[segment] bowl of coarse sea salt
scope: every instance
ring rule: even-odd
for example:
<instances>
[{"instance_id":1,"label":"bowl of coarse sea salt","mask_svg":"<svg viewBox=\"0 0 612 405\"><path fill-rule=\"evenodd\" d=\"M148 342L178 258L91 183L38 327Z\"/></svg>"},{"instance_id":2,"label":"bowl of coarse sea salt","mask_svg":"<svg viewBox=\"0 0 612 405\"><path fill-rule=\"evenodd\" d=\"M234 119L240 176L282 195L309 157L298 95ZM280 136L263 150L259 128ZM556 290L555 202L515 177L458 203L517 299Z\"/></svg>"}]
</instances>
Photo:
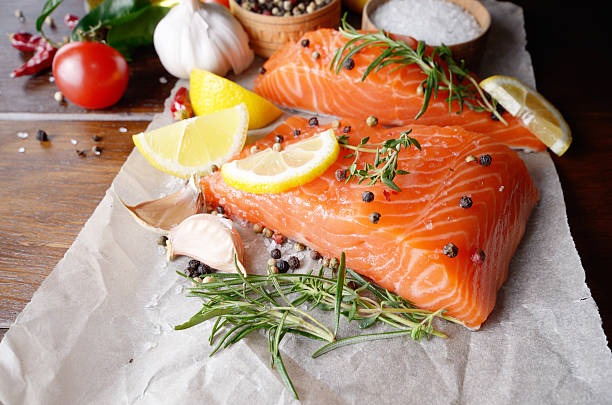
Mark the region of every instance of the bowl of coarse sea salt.
<instances>
[{"instance_id":1,"label":"bowl of coarse sea salt","mask_svg":"<svg viewBox=\"0 0 612 405\"><path fill-rule=\"evenodd\" d=\"M382 30L394 34L395 38L404 40L410 44L414 44L414 40L422 41L431 46L445 45L452 51L455 61L465 60L466 64L475 69L479 63L486 44L486 39L491 23L491 17L488 11L479 1L473 0L370 0L364 7L362 19L362 30Z\"/></svg>"}]
</instances>

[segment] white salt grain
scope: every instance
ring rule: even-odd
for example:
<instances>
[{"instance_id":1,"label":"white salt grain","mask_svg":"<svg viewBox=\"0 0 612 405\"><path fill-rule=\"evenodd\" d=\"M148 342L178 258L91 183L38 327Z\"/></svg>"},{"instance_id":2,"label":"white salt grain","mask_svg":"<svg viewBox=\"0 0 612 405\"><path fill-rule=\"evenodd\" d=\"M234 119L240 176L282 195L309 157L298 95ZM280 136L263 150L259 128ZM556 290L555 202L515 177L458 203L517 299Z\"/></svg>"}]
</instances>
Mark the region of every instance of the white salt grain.
<instances>
[{"instance_id":1,"label":"white salt grain","mask_svg":"<svg viewBox=\"0 0 612 405\"><path fill-rule=\"evenodd\" d=\"M376 8L371 18L374 25L378 28L392 33L411 36L430 45L435 46L443 44L452 45L470 40L478 36L482 30L475 18L461 6L444 0L391 0Z\"/></svg>"},{"instance_id":2,"label":"white salt grain","mask_svg":"<svg viewBox=\"0 0 612 405\"><path fill-rule=\"evenodd\" d=\"M22 139L26 139L29 135L29 133L25 132L19 132L17 133L17 137L18 137Z\"/></svg>"},{"instance_id":3,"label":"white salt grain","mask_svg":"<svg viewBox=\"0 0 612 405\"><path fill-rule=\"evenodd\" d=\"M75 139L71 139L70 141L72 145L77 145L78 141Z\"/></svg>"},{"instance_id":4,"label":"white salt grain","mask_svg":"<svg viewBox=\"0 0 612 405\"><path fill-rule=\"evenodd\" d=\"M119 132L124 133L128 132L127 131L127 128L124 127L120 127L119 130Z\"/></svg>"},{"instance_id":5,"label":"white salt grain","mask_svg":"<svg viewBox=\"0 0 612 405\"><path fill-rule=\"evenodd\" d=\"M24 147L20 147L18 150L19 153L25 153L25 149Z\"/></svg>"},{"instance_id":6,"label":"white salt grain","mask_svg":"<svg viewBox=\"0 0 612 405\"><path fill-rule=\"evenodd\" d=\"M168 82L167 78L163 76L162 76L158 78L159 83L162 84L167 84Z\"/></svg>"}]
</instances>

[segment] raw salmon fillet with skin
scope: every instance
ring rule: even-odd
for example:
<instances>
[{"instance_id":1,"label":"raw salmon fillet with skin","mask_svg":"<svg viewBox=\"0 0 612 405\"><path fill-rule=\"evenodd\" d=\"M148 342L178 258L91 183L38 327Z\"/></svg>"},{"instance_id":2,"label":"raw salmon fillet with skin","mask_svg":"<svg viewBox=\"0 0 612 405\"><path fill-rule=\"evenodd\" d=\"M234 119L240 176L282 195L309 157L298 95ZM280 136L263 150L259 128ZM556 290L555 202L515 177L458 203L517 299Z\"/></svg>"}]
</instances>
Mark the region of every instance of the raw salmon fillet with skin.
<instances>
[{"instance_id":1,"label":"raw salmon fillet with skin","mask_svg":"<svg viewBox=\"0 0 612 405\"><path fill-rule=\"evenodd\" d=\"M379 47L370 47L363 49L354 56L355 67L350 70L342 68L338 75L329 68L335 52L347 42L340 32L332 29L320 29L307 33L295 43L288 43L274 54L264 65L265 71L256 78L254 92L283 107L328 114L336 116L364 119L371 115L376 116L382 125L405 125L412 124L450 126L459 126L472 131L484 133L513 148L534 151L546 150L546 146L517 119L506 113L502 115L509 125L493 120L490 113L473 111L466 106L460 114L458 102L453 102L453 112L449 112L448 105L445 101L448 91L439 91L436 99L432 98L426 112L418 120L414 119L423 105L423 95L417 94L417 88L426 77L417 65L409 65L394 71L395 66L391 65L368 75L364 82L361 79L366 68L383 50ZM300 44L305 38L310 42L307 48ZM321 55L317 60L313 56L314 51Z\"/></svg>"},{"instance_id":2,"label":"raw salmon fillet with skin","mask_svg":"<svg viewBox=\"0 0 612 405\"><path fill-rule=\"evenodd\" d=\"M280 194L253 194L241 191L226 184L219 172L201 179L202 188L207 202L223 205L227 214L263 225L312 248L329 257L338 257L345 251L347 266L388 289L410 300L420 307L432 310L444 309L471 328L478 328L491 312L495 303L496 293L506 278L509 262L524 233L527 220L538 198L538 194L523 162L516 153L492 138L457 127L413 126L412 136L420 142L422 151L413 148L400 152L398 167L411 173L394 178L402 192L392 191L379 183L375 185L359 184L355 180L345 183L335 179L335 170L348 168L354 159L345 157L350 152L342 150L338 159L325 173L311 182ZM257 144L261 149L273 146L275 134L283 135L286 145L313 135L328 127L310 127L304 118L292 117ZM372 144L392 137L396 139L405 128L368 127L359 120L343 120L336 134L341 136L344 125L350 126L349 144L356 145L366 135ZM483 166L476 162L465 162L468 155L480 156L488 153L492 158L491 166ZM458 247L458 255L452 259L443 253L443 248L449 242ZM472 208L461 208L459 203L462 196L469 196L473 202ZM361 199L364 191L374 192L374 200L368 204ZM370 222L369 217L373 211L382 214L377 224ZM360 162L373 161L373 154L363 154ZM485 253L484 261L479 263L478 248ZM293 136L294 128L302 131L298 137ZM246 157L250 152L246 149L239 157Z\"/></svg>"}]
</instances>

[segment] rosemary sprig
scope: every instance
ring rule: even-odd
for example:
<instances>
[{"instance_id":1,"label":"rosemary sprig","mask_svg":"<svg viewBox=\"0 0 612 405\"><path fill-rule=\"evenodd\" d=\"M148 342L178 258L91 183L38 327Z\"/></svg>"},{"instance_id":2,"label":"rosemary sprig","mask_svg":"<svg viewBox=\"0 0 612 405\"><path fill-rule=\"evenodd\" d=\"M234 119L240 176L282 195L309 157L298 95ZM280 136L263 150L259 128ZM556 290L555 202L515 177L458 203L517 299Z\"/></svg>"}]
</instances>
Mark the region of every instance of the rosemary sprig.
<instances>
[{"instance_id":1,"label":"rosemary sprig","mask_svg":"<svg viewBox=\"0 0 612 405\"><path fill-rule=\"evenodd\" d=\"M348 144L348 136L344 135L338 137L338 143L344 148L353 150L355 152L345 156L346 158L355 157L348 170L347 183L354 178L358 178L359 185L368 179L368 184L372 185L380 181L388 187L399 192L402 189L393 181L396 175L404 175L410 173L404 170L398 169L398 156L400 152L414 145L418 150L422 150L419 142L414 138L410 137L411 130L403 131L397 139L388 139L378 144L369 144L369 137L362 138L359 144L355 146ZM376 155L373 164L364 162L362 170L358 168L358 162L360 153L372 153Z\"/></svg>"},{"instance_id":2,"label":"rosemary sprig","mask_svg":"<svg viewBox=\"0 0 612 405\"><path fill-rule=\"evenodd\" d=\"M487 111L493 114L506 125L508 125L496 108L495 100L490 101L462 61L458 63L453 60L452 53L448 47L444 45L433 47L431 53L426 53L426 44L420 40L415 50L405 42L394 39L387 33L382 30L375 33L360 33L346 21L346 13L342 20L342 25L339 30L349 41L336 51L329 68L338 74L348 58L352 58L363 49L369 47L380 47L382 51L379 56L369 64L360 80L364 81L369 74L390 65L395 65L393 71L408 65L416 64L427 77L420 83L423 89L423 103L421 109L415 117L416 120L426 111L432 98L437 98L438 91L448 91L448 96L445 100L451 114L453 101L457 101L459 105L458 115L462 112L465 106L475 111Z\"/></svg>"},{"instance_id":3,"label":"rosemary sprig","mask_svg":"<svg viewBox=\"0 0 612 405\"><path fill-rule=\"evenodd\" d=\"M290 378L284 366L279 348L282 340L288 332L328 343L312 355L316 357L340 347L372 340L408 335L417 340L429 336L448 337L433 327L433 319L438 318L461 324L456 319L444 315L443 309L435 312L419 309L407 300L369 282L353 271L344 267L345 259L342 253L339 269L336 276L325 277L323 266L316 274L309 273L275 274L268 267L268 275L243 275L239 270L235 273L217 273L210 275L216 280L206 283L195 283L195 287L189 288L189 296L202 297L203 308L184 324L176 326L175 329L186 329L209 319L216 318L209 340L210 345L215 345L210 355L239 341L251 333L260 329L267 332L269 349L271 356L271 366L276 368L288 389L298 398ZM368 328L377 322L383 322L398 331L354 336L337 340L339 322L341 314L350 321L359 321L359 328ZM335 325L333 332L313 316L312 312L315 308L325 311L334 311Z\"/></svg>"}]
</instances>

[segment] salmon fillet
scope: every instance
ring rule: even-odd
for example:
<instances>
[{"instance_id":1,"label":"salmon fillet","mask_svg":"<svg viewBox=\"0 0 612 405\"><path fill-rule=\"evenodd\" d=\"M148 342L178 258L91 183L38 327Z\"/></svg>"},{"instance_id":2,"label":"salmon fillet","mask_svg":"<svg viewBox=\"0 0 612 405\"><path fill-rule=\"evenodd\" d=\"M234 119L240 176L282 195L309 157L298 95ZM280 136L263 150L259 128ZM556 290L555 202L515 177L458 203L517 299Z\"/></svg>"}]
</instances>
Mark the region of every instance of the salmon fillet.
<instances>
[{"instance_id":1,"label":"salmon fillet","mask_svg":"<svg viewBox=\"0 0 612 405\"><path fill-rule=\"evenodd\" d=\"M345 157L349 153L342 150L336 162L321 176L309 183L280 194L251 194L228 186L219 172L201 179L205 199L214 205L221 204L229 215L264 225L329 257L338 257L345 251L347 266L423 308L434 310L443 308L471 328L478 328L492 311L498 290L506 278L509 262L524 233L527 220L538 198L538 193L523 162L516 153L493 138L457 127L412 126L412 136L420 142L422 151L412 148L400 153L398 167L411 173L394 178L402 192L393 191L380 184L372 185L338 181L335 176L336 169L347 169L354 159ZM257 144L261 149L272 146L276 134L284 135L286 145L310 136L328 127L310 127L304 118L293 116ZM336 134L343 134L343 126L350 126L349 144L357 145L362 137L369 136L372 144L397 136L406 128L371 128L354 119L343 120ZM492 159L490 166L482 166L477 161L465 162L468 155L479 156L489 154ZM442 250L450 242L458 248L458 254L451 259ZM375 199L368 204L361 199L363 191L372 191ZM465 195L473 201L471 208L461 208L460 201ZM382 214L376 225L368 218L373 211ZM373 163L373 154L367 154L360 161ZM293 130L298 128L301 133L295 138ZM244 157L251 152L244 150L240 156Z\"/></svg>"},{"instance_id":2,"label":"salmon fillet","mask_svg":"<svg viewBox=\"0 0 612 405\"><path fill-rule=\"evenodd\" d=\"M513 148L536 151L545 150L545 145L528 130L520 121L507 113L502 115L509 125L493 120L490 113L473 111L466 106L461 114L457 101L453 102L453 112L449 113L448 104L444 101L448 95L448 91L439 91L436 99L432 99L427 110L418 120L414 119L423 104L423 95L417 94L417 88L426 77L417 65L409 65L394 71L395 66L391 65L368 75L364 82L360 80L367 67L382 51L381 47L363 49L354 57L355 67L350 70L342 69L338 75L329 69L335 52L347 42L340 32L332 29L321 29L307 33L297 43L288 43L271 57L264 65L263 73L256 78L254 89L256 93L283 107L328 114L343 117L354 117L364 120L371 115L376 116L380 123L387 125L404 125L417 123L423 125L460 126L472 131L484 133ZM309 42L307 47L300 45L303 39ZM313 58L313 52L319 52L320 58Z\"/></svg>"}]
</instances>

